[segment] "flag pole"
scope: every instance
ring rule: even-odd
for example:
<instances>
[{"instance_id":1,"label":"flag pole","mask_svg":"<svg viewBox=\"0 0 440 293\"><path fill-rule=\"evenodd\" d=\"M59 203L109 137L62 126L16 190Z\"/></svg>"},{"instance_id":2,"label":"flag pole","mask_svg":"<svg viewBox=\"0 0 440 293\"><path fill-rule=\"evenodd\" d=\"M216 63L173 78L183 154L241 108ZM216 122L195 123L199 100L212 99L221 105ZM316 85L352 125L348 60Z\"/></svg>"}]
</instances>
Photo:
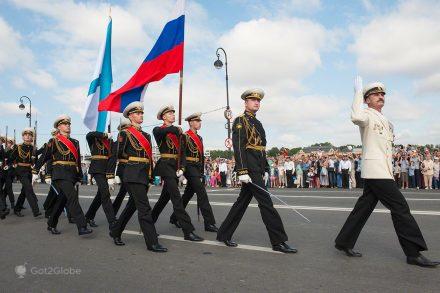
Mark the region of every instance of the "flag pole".
<instances>
[{"instance_id":1,"label":"flag pole","mask_svg":"<svg viewBox=\"0 0 440 293\"><path fill-rule=\"evenodd\" d=\"M183 66L181 70L180 69L179 86L179 118L178 116L179 125L183 124L182 123L182 105L183 87Z\"/></svg>"}]
</instances>

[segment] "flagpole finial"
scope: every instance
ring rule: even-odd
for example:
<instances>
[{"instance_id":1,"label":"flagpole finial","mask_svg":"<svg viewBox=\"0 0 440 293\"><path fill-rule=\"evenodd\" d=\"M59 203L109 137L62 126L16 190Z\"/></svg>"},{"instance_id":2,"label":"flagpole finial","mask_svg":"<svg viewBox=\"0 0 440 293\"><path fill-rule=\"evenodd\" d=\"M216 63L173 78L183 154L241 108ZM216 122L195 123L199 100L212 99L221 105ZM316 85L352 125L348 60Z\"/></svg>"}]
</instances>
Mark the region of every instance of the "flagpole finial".
<instances>
[{"instance_id":1,"label":"flagpole finial","mask_svg":"<svg viewBox=\"0 0 440 293\"><path fill-rule=\"evenodd\" d=\"M111 19L111 5L109 5L109 16Z\"/></svg>"}]
</instances>

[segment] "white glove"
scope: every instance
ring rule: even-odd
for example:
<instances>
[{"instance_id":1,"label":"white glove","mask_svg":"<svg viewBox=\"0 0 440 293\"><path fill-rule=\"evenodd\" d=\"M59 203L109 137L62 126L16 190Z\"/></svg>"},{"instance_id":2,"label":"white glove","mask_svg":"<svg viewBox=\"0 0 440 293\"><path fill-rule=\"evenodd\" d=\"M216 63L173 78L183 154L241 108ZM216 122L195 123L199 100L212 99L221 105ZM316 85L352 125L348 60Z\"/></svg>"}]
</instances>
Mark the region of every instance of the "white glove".
<instances>
[{"instance_id":1,"label":"white glove","mask_svg":"<svg viewBox=\"0 0 440 293\"><path fill-rule=\"evenodd\" d=\"M32 184L34 184L39 178L38 174L33 174L32 177Z\"/></svg>"},{"instance_id":2,"label":"white glove","mask_svg":"<svg viewBox=\"0 0 440 293\"><path fill-rule=\"evenodd\" d=\"M115 184L115 180L113 178L109 178L108 180L108 184L109 186L113 186Z\"/></svg>"},{"instance_id":3,"label":"white glove","mask_svg":"<svg viewBox=\"0 0 440 293\"><path fill-rule=\"evenodd\" d=\"M363 88L363 84L362 77L358 75L359 76L356 76L354 83L354 88L355 94L362 92Z\"/></svg>"},{"instance_id":4,"label":"white glove","mask_svg":"<svg viewBox=\"0 0 440 293\"><path fill-rule=\"evenodd\" d=\"M81 184L81 182L76 182L75 185L75 187L79 187Z\"/></svg>"},{"instance_id":5,"label":"white glove","mask_svg":"<svg viewBox=\"0 0 440 293\"><path fill-rule=\"evenodd\" d=\"M238 178L241 183L251 183L252 181L248 174L244 174L246 175L240 175Z\"/></svg>"},{"instance_id":6,"label":"white glove","mask_svg":"<svg viewBox=\"0 0 440 293\"><path fill-rule=\"evenodd\" d=\"M183 175L183 171L180 169L176 171L176 176L179 178Z\"/></svg>"},{"instance_id":7,"label":"white glove","mask_svg":"<svg viewBox=\"0 0 440 293\"><path fill-rule=\"evenodd\" d=\"M264 175L263 179L265 183L266 183L269 178L269 176L268 172L265 172Z\"/></svg>"},{"instance_id":8,"label":"white glove","mask_svg":"<svg viewBox=\"0 0 440 293\"><path fill-rule=\"evenodd\" d=\"M52 181L51 182L51 178L46 178L48 179L45 179L46 184L50 185Z\"/></svg>"},{"instance_id":9,"label":"white glove","mask_svg":"<svg viewBox=\"0 0 440 293\"><path fill-rule=\"evenodd\" d=\"M107 139L110 140L112 139L112 133L108 132L110 133L107 133Z\"/></svg>"},{"instance_id":10,"label":"white glove","mask_svg":"<svg viewBox=\"0 0 440 293\"><path fill-rule=\"evenodd\" d=\"M6 166L2 169L6 171L10 168L9 167L8 165L4 165Z\"/></svg>"}]
</instances>

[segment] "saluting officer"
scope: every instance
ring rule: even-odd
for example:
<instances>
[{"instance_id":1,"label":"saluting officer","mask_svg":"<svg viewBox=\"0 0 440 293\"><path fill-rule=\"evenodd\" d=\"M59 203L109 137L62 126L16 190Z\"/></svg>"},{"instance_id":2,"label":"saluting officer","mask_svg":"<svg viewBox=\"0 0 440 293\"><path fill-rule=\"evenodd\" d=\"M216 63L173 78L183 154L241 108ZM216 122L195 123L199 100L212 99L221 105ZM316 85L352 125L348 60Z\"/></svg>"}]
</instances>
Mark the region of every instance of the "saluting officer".
<instances>
[{"instance_id":1,"label":"saluting officer","mask_svg":"<svg viewBox=\"0 0 440 293\"><path fill-rule=\"evenodd\" d=\"M108 169L109 159L111 155L111 146L112 148L111 134L95 131L87 133L86 138L91 154L91 163L88 171L95 180L98 186L98 190L88 210L85 215L87 221L91 227L98 227L94 221L95 215L101 204L110 227L115 224L116 220L115 214L110 197ZM114 177L113 173L111 177Z\"/></svg>"},{"instance_id":2,"label":"saluting officer","mask_svg":"<svg viewBox=\"0 0 440 293\"><path fill-rule=\"evenodd\" d=\"M118 139L119 144L118 149L118 158L127 160L123 172L122 177L129 194L130 198L124 211L110 233L116 245L125 245L121 240L121 235L128 221L136 209L138 210L138 219L148 250L155 252L167 252L167 248L163 247L158 241L158 238L151 213L151 209L147 195L152 172L152 152L151 139L149 134L142 131L141 125L143 122L144 107L142 102L132 102L124 109L123 116L130 119L131 125L120 131Z\"/></svg>"},{"instance_id":3,"label":"saluting officer","mask_svg":"<svg viewBox=\"0 0 440 293\"><path fill-rule=\"evenodd\" d=\"M394 135L393 126L381 111L385 102L385 87L381 82L372 83L363 88L362 79L358 76L355 80L355 93L352 108L351 119L353 123L359 126L363 146L362 153L361 175L364 180L363 194L358 200L354 208L350 214L335 241L335 247L351 257L362 257L361 253L352 250L363 227L379 201L391 211L391 215L400 244L407 258L407 263L424 267L438 266L440 262L431 261L423 256L420 251L428 250L425 241L404 197L397 186L393 176L392 158ZM363 103L368 104L366 109L361 108Z\"/></svg>"},{"instance_id":4,"label":"saluting officer","mask_svg":"<svg viewBox=\"0 0 440 293\"><path fill-rule=\"evenodd\" d=\"M205 231L212 232L217 232L218 230L215 224L215 220L211 205L210 205L203 178L204 178L204 160L205 162L203 139L198 133L201 127L201 117L202 113L198 112L188 116L185 120L189 123L190 129L182 135L181 156L185 156L186 164L184 175L188 182L181 200L185 208L195 193L197 194L197 205L200 210L204 220ZM176 224L180 229L180 226L174 213L170 217L170 222Z\"/></svg>"},{"instance_id":5,"label":"saluting officer","mask_svg":"<svg viewBox=\"0 0 440 293\"><path fill-rule=\"evenodd\" d=\"M9 159L16 164L16 174L22 185L22 191L17 200L14 210L14 212L17 216L22 217L21 211L25 198L27 200L32 210L34 217L38 217L41 213L38 206L38 200L33 190L32 183L35 178L32 177L32 166L35 162L35 152L33 143L34 137L34 129L30 128L25 128L22 132L23 143L16 145L13 149Z\"/></svg>"},{"instance_id":6,"label":"saluting officer","mask_svg":"<svg viewBox=\"0 0 440 293\"><path fill-rule=\"evenodd\" d=\"M163 120L164 124L153 129L153 133L160 152L161 156L156 165L154 171L154 176L161 176L164 182L162 191L160 196L152 211L152 215L155 223L170 199L172 202L174 213L179 224L183 231L185 240L194 241L203 241L203 238L194 233L194 227L189 216L185 210L178 186L178 178L182 176L185 169L185 155L179 158L182 132L181 128L172 125L175 121L175 111L172 105L162 107L157 114L157 120Z\"/></svg>"},{"instance_id":7,"label":"saluting officer","mask_svg":"<svg viewBox=\"0 0 440 293\"><path fill-rule=\"evenodd\" d=\"M264 96L264 92L259 89L252 89L244 92L241 97L245 102L245 112L234 120L232 137L233 143L234 155L236 164L235 168L242 186L239 196L219 229L217 236L217 240L225 243L225 245L232 247L236 247L237 243L232 240L232 236L239 224L253 196L257 200L261 215L269 235L273 250L285 253L297 253L296 249L289 246L286 242L288 239L280 216L274 207L271 199L269 195L257 187L266 189L264 177L268 176L269 167L266 156L266 138L265 131L260 121L256 118L256 114L260 107L260 103Z\"/></svg>"},{"instance_id":8,"label":"saluting officer","mask_svg":"<svg viewBox=\"0 0 440 293\"><path fill-rule=\"evenodd\" d=\"M33 172L37 174L42 166L47 162L52 159L52 183L59 192L55 205L49 218L47 230L53 234L61 234L56 228L59 218L67 202L71 215L75 220L78 230L78 235L84 235L92 233L92 230L87 227L87 223L79 202L78 193L77 189L81 182L83 175L81 167L81 163L80 146L78 140L74 139L70 137L71 129L71 118L66 115L61 115L54 121L54 126L59 132L47 143L43 153L35 165Z\"/></svg>"}]
</instances>

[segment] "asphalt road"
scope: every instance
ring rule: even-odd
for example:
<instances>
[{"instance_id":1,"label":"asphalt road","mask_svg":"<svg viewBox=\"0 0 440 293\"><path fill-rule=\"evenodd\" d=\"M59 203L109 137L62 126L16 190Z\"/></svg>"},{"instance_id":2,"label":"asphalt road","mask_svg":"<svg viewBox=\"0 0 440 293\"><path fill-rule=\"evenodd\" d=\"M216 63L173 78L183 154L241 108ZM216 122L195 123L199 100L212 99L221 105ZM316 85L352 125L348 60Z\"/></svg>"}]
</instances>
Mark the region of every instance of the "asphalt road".
<instances>
[{"instance_id":1,"label":"asphalt road","mask_svg":"<svg viewBox=\"0 0 440 293\"><path fill-rule=\"evenodd\" d=\"M182 232L168 223L171 207L170 203L159 219L156 227L161 236L160 242L170 250L165 254L156 254L148 251L142 238L136 216L132 218L123 236L126 246L116 247L109 238L106 220L101 208L95 220L99 226L90 237L79 238L75 225L69 224L63 214L58 227L62 235L50 235L46 230L46 218L33 219L29 208L23 211L26 217L20 218L10 215L0 223L1 254L0 271L0 291L13 292L239 292L438 292L440 283L440 269L424 269L406 264L404 255L400 247L392 225L390 214L379 204L367 223L355 247L363 253L363 258L349 258L334 249L333 241L361 191L277 189L271 191L310 219L310 224L274 199L283 220L290 243L300 249L297 255L286 255L273 252L256 203L252 202L234 236L242 248L228 248L215 241L215 234L203 231L203 220L197 221L195 202L189 204L188 211L196 228L196 232L208 241L200 243L182 241ZM404 191L404 194L431 250L424 254L432 258L440 259L440 234L438 230L440 217L440 191ZM218 225L222 222L238 194L238 189L215 189L208 191ZM85 212L97 190L94 186L80 187L80 202ZM35 188L41 206L48 189L43 183ZM152 206L159 195L160 188L153 187L149 193ZM13 187L18 194L20 185Z\"/></svg>"}]
</instances>

